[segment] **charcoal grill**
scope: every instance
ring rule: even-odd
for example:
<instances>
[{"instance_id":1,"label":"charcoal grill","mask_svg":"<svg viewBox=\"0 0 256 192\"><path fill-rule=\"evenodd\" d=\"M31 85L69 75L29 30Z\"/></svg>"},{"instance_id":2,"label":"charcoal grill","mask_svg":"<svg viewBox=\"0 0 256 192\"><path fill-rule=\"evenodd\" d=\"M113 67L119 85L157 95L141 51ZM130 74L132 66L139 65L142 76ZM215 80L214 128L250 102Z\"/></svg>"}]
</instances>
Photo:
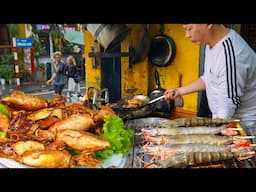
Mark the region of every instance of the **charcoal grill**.
<instances>
[{"instance_id":1,"label":"charcoal grill","mask_svg":"<svg viewBox=\"0 0 256 192\"><path fill-rule=\"evenodd\" d=\"M133 141L133 149L128 156L127 160L126 167L133 168L143 168L143 160L145 161L142 156L143 156L141 149L140 143L141 145L141 137L139 134L141 128L153 127L157 127L160 121L165 120L164 118L156 117L146 117L148 118L144 118L128 120L124 123L126 128L131 128L135 130L135 135ZM256 157L251 158L243 160L238 160L234 158L232 159L223 161L208 163L192 166L188 166L187 168L195 169L198 168L256 168Z\"/></svg>"}]
</instances>

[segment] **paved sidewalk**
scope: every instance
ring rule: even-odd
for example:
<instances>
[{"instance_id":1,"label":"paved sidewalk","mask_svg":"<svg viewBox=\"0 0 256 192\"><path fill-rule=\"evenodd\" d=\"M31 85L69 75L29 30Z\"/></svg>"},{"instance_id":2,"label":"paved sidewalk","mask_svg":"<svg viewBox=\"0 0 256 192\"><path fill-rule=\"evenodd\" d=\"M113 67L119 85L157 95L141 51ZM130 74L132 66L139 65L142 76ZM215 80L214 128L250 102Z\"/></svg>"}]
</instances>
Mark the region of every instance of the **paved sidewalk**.
<instances>
[{"instance_id":1,"label":"paved sidewalk","mask_svg":"<svg viewBox=\"0 0 256 192\"><path fill-rule=\"evenodd\" d=\"M21 84L21 90L19 91L22 91L26 93L29 93L34 94L48 92L54 92L53 89L53 85L48 85L44 83L38 82L25 82ZM0 97L3 97L10 94L12 91L17 90L18 90L16 84L11 85L5 84L7 85L0 85ZM85 82L83 81L80 82L80 86L81 88L85 87ZM67 85L65 85L64 90L66 90L67 89Z\"/></svg>"}]
</instances>

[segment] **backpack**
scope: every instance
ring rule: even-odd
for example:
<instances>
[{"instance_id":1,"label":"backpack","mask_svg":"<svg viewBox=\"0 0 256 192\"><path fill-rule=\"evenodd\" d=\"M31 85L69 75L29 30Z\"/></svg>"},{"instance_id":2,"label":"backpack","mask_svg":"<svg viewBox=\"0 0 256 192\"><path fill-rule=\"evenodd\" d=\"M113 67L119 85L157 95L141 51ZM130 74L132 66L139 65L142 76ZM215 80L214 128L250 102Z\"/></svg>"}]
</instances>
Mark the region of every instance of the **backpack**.
<instances>
[{"instance_id":1,"label":"backpack","mask_svg":"<svg viewBox=\"0 0 256 192\"><path fill-rule=\"evenodd\" d=\"M81 76L78 74L73 78L76 83L79 83L81 80Z\"/></svg>"}]
</instances>

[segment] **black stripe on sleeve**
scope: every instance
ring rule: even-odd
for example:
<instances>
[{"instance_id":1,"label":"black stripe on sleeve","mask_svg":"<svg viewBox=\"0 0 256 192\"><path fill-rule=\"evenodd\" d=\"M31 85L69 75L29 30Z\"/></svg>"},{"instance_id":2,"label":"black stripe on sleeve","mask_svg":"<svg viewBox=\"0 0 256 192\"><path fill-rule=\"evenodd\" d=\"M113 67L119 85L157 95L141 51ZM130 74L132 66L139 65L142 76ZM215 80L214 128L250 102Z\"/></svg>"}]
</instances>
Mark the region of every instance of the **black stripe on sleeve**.
<instances>
[{"instance_id":1,"label":"black stripe on sleeve","mask_svg":"<svg viewBox=\"0 0 256 192\"><path fill-rule=\"evenodd\" d=\"M240 98L238 97L237 90L236 73L236 64L234 50L231 41L229 37L227 41L226 39L224 43L223 43L225 51L226 64L227 72L228 76L227 77L228 81L227 82L229 88L228 91L229 98L231 98L233 103L238 107L240 103Z\"/></svg>"},{"instance_id":2,"label":"black stripe on sleeve","mask_svg":"<svg viewBox=\"0 0 256 192\"><path fill-rule=\"evenodd\" d=\"M236 61L234 49L232 42L230 38L228 38L229 43L230 45L233 58L234 68L234 79L235 91L234 89L235 93L235 97L237 104L237 108L238 106L241 102L239 95L238 97L237 84L237 78L236 65Z\"/></svg>"},{"instance_id":3,"label":"black stripe on sleeve","mask_svg":"<svg viewBox=\"0 0 256 192\"><path fill-rule=\"evenodd\" d=\"M225 56L226 66L226 70L227 82L227 86L228 98L230 98L230 91L229 88L230 90L229 85L229 74L228 63L227 58L228 60L227 56L227 52L226 47L224 42L221 44L223 44Z\"/></svg>"}]
</instances>

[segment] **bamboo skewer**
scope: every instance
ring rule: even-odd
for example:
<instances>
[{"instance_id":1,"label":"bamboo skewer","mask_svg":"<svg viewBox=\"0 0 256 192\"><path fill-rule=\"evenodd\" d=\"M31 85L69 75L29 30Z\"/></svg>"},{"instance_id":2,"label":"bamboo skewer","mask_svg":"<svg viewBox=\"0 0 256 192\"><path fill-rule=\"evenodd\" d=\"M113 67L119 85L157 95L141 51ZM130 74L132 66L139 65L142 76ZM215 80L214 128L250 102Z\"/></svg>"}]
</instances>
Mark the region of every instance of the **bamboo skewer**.
<instances>
[{"instance_id":1,"label":"bamboo skewer","mask_svg":"<svg viewBox=\"0 0 256 192\"><path fill-rule=\"evenodd\" d=\"M223 128L226 129L237 131L236 130L238 131L241 130L244 130L241 128Z\"/></svg>"},{"instance_id":2,"label":"bamboo skewer","mask_svg":"<svg viewBox=\"0 0 256 192\"><path fill-rule=\"evenodd\" d=\"M234 138L241 139L254 139L256 137L254 136L234 136Z\"/></svg>"}]
</instances>

